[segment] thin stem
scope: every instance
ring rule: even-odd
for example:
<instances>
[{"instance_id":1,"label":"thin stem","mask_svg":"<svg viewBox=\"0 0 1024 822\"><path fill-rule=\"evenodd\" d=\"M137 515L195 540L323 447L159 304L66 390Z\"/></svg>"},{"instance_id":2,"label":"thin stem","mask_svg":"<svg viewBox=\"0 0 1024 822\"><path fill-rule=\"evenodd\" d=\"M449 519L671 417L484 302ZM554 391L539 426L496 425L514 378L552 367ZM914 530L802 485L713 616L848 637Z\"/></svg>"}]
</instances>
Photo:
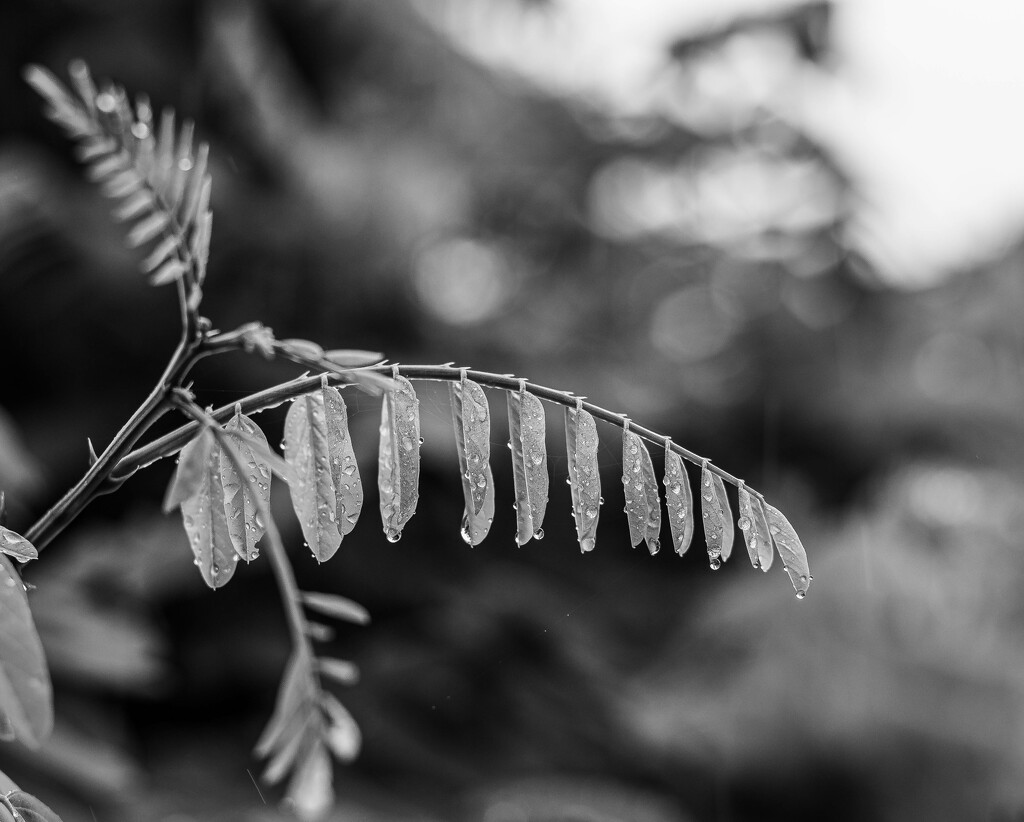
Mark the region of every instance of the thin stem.
<instances>
[{"instance_id":1,"label":"thin stem","mask_svg":"<svg viewBox=\"0 0 1024 822\"><path fill-rule=\"evenodd\" d=\"M582 408L597 418L620 428L624 427L626 417L585 401L570 393L524 381L516 377L447 366L421 365L400 365L397 372L409 379L454 382L459 381L463 374L484 386L507 391L518 391L522 387L539 398L573 409ZM322 374L318 374L279 384L212 411L210 417L220 423L226 422L233 414L236 406L240 406L243 413L250 414L269 409L316 389L321 384ZM197 424L193 423L177 429L126 455L116 468L116 475L124 476L155 461L179 451L196 434ZM630 421L629 431L661 447L669 447L679 455L698 466L708 462L709 471L738 487L742 480L723 470L703 457L679 445L664 435ZM395 366L383 365L354 370L348 373L371 372L390 377ZM350 384L352 380L341 373L328 373L328 383L340 385ZM763 495L747 485L752 495L764 500Z\"/></svg>"},{"instance_id":2,"label":"thin stem","mask_svg":"<svg viewBox=\"0 0 1024 822\"><path fill-rule=\"evenodd\" d=\"M295 647L306 654L311 661L315 658L311 641L305 629L307 621L301 607L301 593L288 559L284 544L267 503L254 489L251 495L265 524L272 569L280 592L290 633ZM206 412L193 401L183 398L179 392L173 392L170 397L171 403L196 421L195 425L208 427L214 435L222 449L240 477L246 477L248 470L239 457L230 438L222 429L215 418Z\"/></svg>"},{"instance_id":3,"label":"thin stem","mask_svg":"<svg viewBox=\"0 0 1024 822\"><path fill-rule=\"evenodd\" d=\"M111 483L120 484L127 475L116 470L122 459L148 429L169 407L166 396L173 386L179 385L194 361L195 342L187 339L184 334L162 376L145 400L126 422L78 482L70 489L30 527L24 536L39 550L43 550L95 497L104 493L104 486Z\"/></svg>"}]
</instances>

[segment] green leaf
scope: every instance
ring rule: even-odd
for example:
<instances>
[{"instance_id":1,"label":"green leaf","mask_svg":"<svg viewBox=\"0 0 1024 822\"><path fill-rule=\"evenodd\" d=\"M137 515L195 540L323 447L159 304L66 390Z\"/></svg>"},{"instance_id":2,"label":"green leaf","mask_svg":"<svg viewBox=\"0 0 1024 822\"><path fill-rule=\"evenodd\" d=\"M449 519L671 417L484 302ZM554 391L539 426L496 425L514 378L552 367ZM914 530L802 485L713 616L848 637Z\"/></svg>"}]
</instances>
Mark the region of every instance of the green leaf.
<instances>
[{"instance_id":1,"label":"green leaf","mask_svg":"<svg viewBox=\"0 0 1024 822\"><path fill-rule=\"evenodd\" d=\"M260 758L266 757L281 746L284 741L291 739L304 717L308 715L308 710L316 696L316 688L313 680L309 657L304 651L296 650L290 657L284 671L278 692L274 712L256 744L253 752Z\"/></svg>"},{"instance_id":2,"label":"green leaf","mask_svg":"<svg viewBox=\"0 0 1024 822\"><path fill-rule=\"evenodd\" d=\"M320 673L344 685L352 685L359 681L359 671L357 666L353 663L349 661L333 658L326 657L318 659L317 666Z\"/></svg>"},{"instance_id":3,"label":"green leaf","mask_svg":"<svg viewBox=\"0 0 1024 822\"><path fill-rule=\"evenodd\" d=\"M327 745L333 755L341 762L351 762L357 757L361 746L361 734L358 725L348 711L334 695L326 692L322 695L321 703L328 720L328 726L325 737Z\"/></svg>"},{"instance_id":4,"label":"green leaf","mask_svg":"<svg viewBox=\"0 0 1024 822\"><path fill-rule=\"evenodd\" d=\"M636 546L642 541L646 541L650 555L656 555L660 549L661 511L657 481L648 449L642 439L626 427L623 432L623 474L622 479L626 503L625 507L632 546Z\"/></svg>"},{"instance_id":5,"label":"green leaf","mask_svg":"<svg viewBox=\"0 0 1024 822\"><path fill-rule=\"evenodd\" d=\"M323 742L316 740L304 755L294 772L285 799L287 804L302 822L314 822L322 818L332 805L334 798L332 784L333 774L331 761Z\"/></svg>"},{"instance_id":6,"label":"green leaf","mask_svg":"<svg viewBox=\"0 0 1024 822\"><path fill-rule=\"evenodd\" d=\"M760 499L750 494L745 485L741 484L738 490L738 496L740 517L738 525L743 534L750 559L754 567L766 571L770 568L773 560L772 544L767 519Z\"/></svg>"},{"instance_id":7,"label":"green leaf","mask_svg":"<svg viewBox=\"0 0 1024 822\"><path fill-rule=\"evenodd\" d=\"M663 482L666 489L666 504L674 549L678 555L683 556L692 542L694 527L694 518L692 492L681 457L670 448L666 448L665 457L665 468Z\"/></svg>"},{"instance_id":8,"label":"green leaf","mask_svg":"<svg viewBox=\"0 0 1024 822\"><path fill-rule=\"evenodd\" d=\"M287 339L279 341L279 347L286 353L312 360L321 360L324 356L324 351L321 346L314 342L303 339Z\"/></svg>"},{"instance_id":9,"label":"green leaf","mask_svg":"<svg viewBox=\"0 0 1024 822\"><path fill-rule=\"evenodd\" d=\"M169 217L165 212L157 211L144 218L129 231L126 241L129 247L138 247L155 238L168 225Z\"/></svg>"},{"instance_id":10,"label":"green leaf","mask_svg":"<svg viewBox=\"0 0 1024 822\"><path fill-rule=\"evenodd\" d=\"M322 389L328 429L328 440L330 448L330 465L336 493L338 525L342 536L349 534L353 529L361 512L364 496L361 479L348 426L347 409L341 394L336 388L328 386L325 377Z\"/></svg>"},{"instance_id":11,"label":"green leaf","mask_svg":"<svg viewBox=\"0 0 1024 822\"><path fill-rule=\"evenodd\" d=\"M0 555L0 710L14 730L16 737L29 747L35 748L51 733L53 720L51 683L42 647L30 612L24 585L7 556Z\"/></svg>"},{"instance_id":12,"label":"green leaf","mask_svg":"<svg viewBox=\"0 0 1024 822\"><path fill-rule=\"evenodd\" d=\"M23 822L61 822L60 818L55 812L34 796L21 791L16 791L7 795L7 800L20 816Z\"/></svg>"},{"instance_id":13,"label":"green leaf","mask_svg":"<svg viewBox=\"0 0 1024 822\"><path fill-rule=\"evenodd\" d=\"M354 349L333 349L323 353L323 358L337 365L348 368L354 368L363 367L380 363L384 358L383 353Z\"/></svg>"},{"instance_id":14,"label":"green leaf","mask_svg":"<svg viewBox=\"0 0 1024 822\"><path fill-rule=\"evenodd\" d=\"M361 481L348 432L345 405L338 390L326 384L326 376L320 389L295 400L287 413L285 428L285 459L294 471L294 480L290 486L293 505L307 543L318 561L326 561L337 551L344 535L351 531L360 512L363 498Z\"/></svg>"},{"instance_id":15,"label":"green leaf","mask_svg":"<svg viewBox=\"0 0 1024 822\"><path fill-rule=\"evenodd\" d=\"M507 392L510 440L513 468L517 518L517 541L520 546L536 536L543 536L542 526L548 500L549 488L546 453L546 432L544 408L540 400L525 390L525 386L521 385L519 392Z\"/></svg>"},{"instance_id":16,"label":"green leaf","mask_svg":"<svg viewBox=\"0 0 1024 822\"><path fill-rule=\"evenodd\" d=\"M474 546L480 543L486 536L493 519L494 505L494 489L492 473L489 466L490 446L490 417L487 399L480 385L467 379L464 372L460 381L449 383L456 443L465 505L462 533L464 541Z\"/></svg>"},{"instance_id":17,"label":"green leaf","mask_svg":"<svg viewBox=\"0 0 1024 822\"><path fill-rule=\"evenodd\" d=\"M583 553L591 552L596 547L596 535L601 499L601 487L597 456L599 442L594 417L579 404L576 409L566 408L565 417L569 481L572 498L572 504L579 544Z\"/></svg>"},{"instance_id":18,"label":"green leaf","mask_svg":"<svg viewBox=\"0 0 1024 822\"><path fill-rule=\"evenodd\" d=\"M248 475L241 476L230 459L220 459L220 475L228 530L231 543L237 555L243 560L250 561L258 556L256 545L265 532L266 524L257 501L257 497L262 500L265 506L270 504L271 484L271 471L268 462L262 458L260 451L239 438L233 438L227 446L234 449L240 462L248 471ZM269 445L264 434L255 422L236 410L235 416L223 427L226 433L240 432L262 444L263 448L269 450Z\"/></svg>"},{"instance_id":19,"label":"green leaf","mask_svg":"<svg viewBox=\"0 0 1024 822\"><path fill-rule=\"evenodd\" d=\"M214 445L214 438L212 432L205 428L181 450L175 474L167 490L162 506L164 513L169 513L187 499L195 495L201 487L206 473L210 453Z\"/></svg>"},{"instance_id":20,"label":"green leaf","mask_svg":"<svg viewBox=\"0 0 1024 822\"><path fill-rule=\"evenodd\" d=\"M5 527L0 526L0 551L22 562L26 562L38 558L37 549L23 536Z\"/></svg>"},{"instance_id":21,"label":"green leaf","mask_svg":"<svg viewBox=\"0 0 1024 822\"><path fill-rule=\"evenodd\" d=\"M215 589L224 586L232 577L239 557L233 547L224 502L224 493L221 476L221 462L226 459L219 444L213 443L210 448L208 457L199 487L194 494L181 502L181 509L184 525L197 566L206 584ZM206 428L205 433L212 435Z\"/></svg>"},{"instance_id":22,"label":"green leaf","mask_svg":"<svg viewBox=\"0 0 1024 822\"><path fill-rule=\"evenodd\" d=\"M770 533L796 592L797 597L802 599L806 595L811 579L805 550L795 530L784 515L768 503L763 503Z\"/></svg>"},{"instance_id":23,"label":"green leaf","mask_svg":"<svg viewBox=\"0 0 1024 822\"><path fill-rule=\"evenodd\" d=\"M388 541L395 542L400 539L403 528L415 513L418 499L420 464L420 431L419 402L411 383L402 376L394 376L395 389L385 392L381 413L378 471L378 484L382 522Z\"/></svg>"},{"instance_id":24,"label":"green leaf","mask_svg":"<svg viewBox=\"0 0 1024 822\"><path fill-rule=\"evenodd\" d=\"M309 608L322 614L341 620L361 625L369 624L370 620L370 615L364 607L350 599L334 594L314 592L302 592L301 596L303 604Z\"/></svg>"},{"instance_id":25,"label":"green leaf","mask_svg":"<svg viewBox=\"0 0 1024 822\"><path fill-rule=\"evenodd\" d=\"M709 465L706 460L702 468L701 488L702 510L706 543L711 569L716 570L730 557L734 533L731 511L727 498L723 480L709 469Z\"/></svg>"}]
</instances>

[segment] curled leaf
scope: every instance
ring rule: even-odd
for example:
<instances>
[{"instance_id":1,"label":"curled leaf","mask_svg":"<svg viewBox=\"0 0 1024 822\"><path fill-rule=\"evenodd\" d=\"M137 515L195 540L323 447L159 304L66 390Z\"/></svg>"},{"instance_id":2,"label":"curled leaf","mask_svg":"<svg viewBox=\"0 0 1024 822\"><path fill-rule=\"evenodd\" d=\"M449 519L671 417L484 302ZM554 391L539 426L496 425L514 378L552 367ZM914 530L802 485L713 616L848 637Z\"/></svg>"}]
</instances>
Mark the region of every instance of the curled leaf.
<instances>
[{"instance_id":1,"label":"curled leaf","mask_svg":"<svg viewBox=\"0 0 1024 822\"><path fill-rule=\"evenodd\" d=\"M38 558L37 549L23 536L3 526L0 526L0 552L12 557L22 562L26 562Z\"/></svg>"},{"instance_id":2,"label":"curled leaf","mask_svg":"<svg viewBox=\"0 0 1024 822\"><path fill-rule=\"evenodd\" d=\"M598 438L595 420L591 414L578 405L576 409L566 408L565 419L569 478L573 510L579 543L583 554L592 551L596 545L596 532L601 501L601 489L597 458L598 450Z\"/></svg>"},{"instance_id":3,"label":"curled leaf","mask_svg":"<svg viewBox=\"0 0 1024 822\"><path fill-rule=\"evenodd\" d=\"M740 518L737 525L743 534L750 559L754 567L766 571L770 568L773 560L772 544L767 519L760 499L749 492L745 485L741 484L738 493Z\"/></svg>"},{"instance_id":4,"label":"curled leaf","mask_svg":"<svg viewBox=\"0 0 1024 822\"><path fill-rule=\"evenodd\" d=\"M806 595L811 579L805 550L794 528L780 511L769 504L763 503L770 533L788 574L795 589L797 597L802 599Z\"/></svg>"},{"instance_id":5,"label":"curled leaf","mask_svg":"<svg viewBox=\"0 0 1024 822\"><path fill-rule=\"evenodd\" d=\"M381 412L378 478L381 517L387 540L394 542L400 539L403 528L415 512L417 506L420 465L420 430L419 403L412 385L406 378L396 375L394 379L395 388L385 392Z\"/></svg>"},{"instance_id":6,"label":"curled leaf","mask_svg":"<svg viewBox=\"0 0 1024 822\"><path fill-rule=\"evenodd\" d=\"M493 478L489 464L490 434L490 420L488 403L482 388L463 374L461 381L449 383L457 449L465 502L462 535L467 544L476 545L484 539L490 527L494 510L494 491Z\"/></svg>"},{"instance_id":7,"label":"curled leaf","mask_svg":"<svg viewBox=\"0 0 1024 822\"><path fill-rule=\"evenodd\" d=\"M731 511L727 498L724 483L720 477L711 471L706 461L702 469L701 486L702 513L709 561L712 569L716 570L730 557L734 533Z\"/></svg>"},{"instance_id":8,"label":"curled leaf","mask_svg":"<svg viewBox=\"0 0 1024 822\"><path fill-rule=\"evenodd\" d=\"M642 439L626 427L623 432L623 474L622 479L626 503L625 507L632 546L636 546L642 541L646 541L650 555L657 554L660 549L661 510L657 482L649 452Z\"/></svg>"},{"instance_id":9,"label":"curled leaf","mask_svg":"<svg viewBox=\"0 0 1024 822\"><path fill-rule=\"evenodd\" d=\"M692 493L681 456L667 447L665 454L665 468L663 482L666 489L666 502L674 550L681 556L685 553L691 543L694 530L694 521Z\"/></svg>"},{"instance_id":10,"label":"curled leaf","mask_svg":"<svg viewBox=\"0 0 1024 822\"><path fill-rule=\"evenodd\" d=\"M546 453L546 431L544 410L541 401L522 387L518 392L507 392L510 440L514 477L517 520L517 543L523 545L538 533L543 534L542 525L548 500L549 488Z\"/></svg>"},{"instance_id":11,"label":"curled leaf","mask_svg":"<svg viewBox=\"0 0 1024 822\"><path fill-rule=\"evenodd\" d=\"M261 448L254 448L247 442L238 438L233 438L224 445L234 449L239 462L248 473L240 474L231 459L220 459L220 473L228 530L233 548L241 559L251 561L259 555L256 545L265 533L266 525L256 497L260 498L265 506L269 505L271 489L271 472L269 463L263 458ZM255 422L237 410L235 415L224 427L224 431L242 433L262 444L264 450L270 450L264 434Z\"/></svg>"}]
</instances>

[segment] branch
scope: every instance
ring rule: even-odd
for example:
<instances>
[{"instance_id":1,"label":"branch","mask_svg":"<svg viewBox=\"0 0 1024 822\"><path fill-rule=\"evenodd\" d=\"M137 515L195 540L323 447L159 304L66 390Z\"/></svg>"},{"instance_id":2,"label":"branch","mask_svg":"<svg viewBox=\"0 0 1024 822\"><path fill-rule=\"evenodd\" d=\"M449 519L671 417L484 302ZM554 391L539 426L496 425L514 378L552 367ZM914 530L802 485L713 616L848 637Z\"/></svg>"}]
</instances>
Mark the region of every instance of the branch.
<instances>
[{"instance_id":1,"label":"branch","mask_svg":"<svg viewBox=\"0 0 1024 822\"><path fill-rule=\"evenodd\" d=\"M448 365L421 365L393 366L389 365L327 374L328 383L336 385L351 384L358 374L390 375L396 367L398 373L409 379L448 382L459 382L463 374L484 386L506 391L518 391L522 387L539 398L572 409L580 406L595 417L619 428L625 427L629 418L585 401L571 393L531 383L512 376L458 368ZM317 374L282 383L216 409L208 415L223 425L232 415L237 404L246 415L268 410L320 387L323 375ZM115 476L125 477L137 470L178 451L195 435L199 424L193 423L175 430L124 457L115 470ZM707 459L675 443L670 437L629 421L629 430L652 443L672 450L698 467L707 464L708 470L737 487L744 481L718 467ZM763 495L747 486L752 495L764 500Z\"/></svg>"}]
</instances>

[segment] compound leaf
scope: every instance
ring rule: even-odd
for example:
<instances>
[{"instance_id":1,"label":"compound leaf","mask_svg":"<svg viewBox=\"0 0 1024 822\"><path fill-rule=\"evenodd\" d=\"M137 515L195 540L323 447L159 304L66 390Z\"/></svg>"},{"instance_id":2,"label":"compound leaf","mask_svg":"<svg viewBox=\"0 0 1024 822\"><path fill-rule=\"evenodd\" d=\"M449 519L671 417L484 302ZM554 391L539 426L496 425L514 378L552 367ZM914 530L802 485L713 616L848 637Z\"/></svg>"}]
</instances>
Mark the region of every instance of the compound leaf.
<instances>
[{"instance_id":1,"label":"compound leaf","mask_svg":"<svg viewBox=\"0 0 1024 822\"><path fill-rule=\"evenodd\" d=\"M764 502L764 508L771 536L793 584L798 598L803 598L806 594L811 579L805 550L797 534L787 519L780 511L769 504Z\"/></svg>"},{"instance_id":2,"label":"compound leaf","mask_svg":"<svg viewBox=\"0 0 1024 822\"><path fill-rule=\"evenodd\" d=\"M187 499L195 495L201 487L206 473L210 453L214 445L214 435L207 429L203 429L195 438L182 449L178 459L177 468L166 493L162 506L164 513L169 513Z\"/></svg>"},{"instance_id":3,"label":"compound leaf","mask_svg":"<svg viewBox=\"0 0 1024 822\"><path fill-rule=\"evenodd\" d=\"M357 723L348 711L336 697L326 691L322 696L321 704L325 712L328 721L328 725L325 736L325 741L332 754L341 762L352 762L358 754L361 746L361 733Z\"/></svg>"},{"instance_id":4,"label":"compound leaf","mask_svg":"<svg viewBox=\"0 0 1024 822\"><path fill-rule=\"evenodd\" d=\"M702 511L707 549L710 565L715 571L730 556L734 534L731 512L727 498L724 483L721 478L710 470L707 461L702 467L701 488Z\"/></svg>"},{"instance_id":5,"label":"compound leaf","mask_svg":"<svg viewBox=\"0 0 1024 822\"><path fill-rule=\"evenodd\" d=\"M0 712L5 718L6 731L13 730L15 736L28 746L35 748L49 735L53 723L51 682L42 647L29 608L25 587L10 560L5 555L0 555Z\"/></svg>"},{"instance_id":6,"label":"compound leaf","mask_svg":"<svg viewBox=\"0 0 1024 822\"><path fill-rule=\"evenodd\" d=\"M462 533L463 540L474 547L483 540L489 530L494 511L494 491L493 478L489 464L490 434L490 421L489 408L486 397L480 385L466 378L464 373L460 381L449 383L457 449L465 504Z\"/></svg>"},{"instance_id":7,"label":"compound leaf","mask_svg":"<svg viewBox=\"0 0 1024 822\"><path fill-rule=\"evenodd\" d=\"M538 534L543 537L542 525L549 496L549 481L546 457L546 431L544 410L541 401L522 387L518 392L508 392L507 399L517 518L517 541L521 546Z\"/></svg>"},{"instance_id":8,"label":"compound leaf","mask_svg":"<svg viewBox=\"0 0 1024 822\"><path fill-rule=\"evenodd\" d=\"M394 375L395 388L385 392L381 412L378 478L381 518L388 541L395 542L400 538L403 528L415 512L418 500L420 461L420 429L419 402L411 383L405 377Z\"/></svg>"},{"instance_id":9,"label":"compound leaf","mask_svg":"<svg viewBox=\"0 0 1024 822\"><path fill-rule=\"evenodd\" d=\"M666 488L666 504L668 512L674 550L681 556L686 552L691 543L694 530L694 521L692 493L681 456L667 447L665 454L665 468L663 482Z\"/></svg>"},{"instance_id":10,"label":"compound leaf","mask_svg":"<svg viewBox=\"0 0 1024 822\"><path fill-rule=\"evenodd\" d=\"M262 455L260 448L253 448L247 441L240 438L233 438L228 447L234 448L240 463L249 471L246 476L240 475L231 459L220 459L220 478L230 541L237 555L243 560L250 561L256 558L259 554L256 544L263 536L266 526L256 498L257 493L265 506L269 505L271 489L271 471L269 463ZM237 411L224 427L225 433L240 432L260 443L264 450L270 450L265 435L253 420Z\"/></svg>"},{"instance_id":11,"label":"compound leaf","mask_svg":"<svg viewBox=\"0 0 1024 822\"><path fill-rule=\"evenodd\" d=\"M579 543L583 554L592 551L596 545L596 532L601 501L601 489L597 458L598 448L598 438L595 420L591 414L578 405L576 409L566 408L565 418L569 480L573 510Z\"/></svg>"},{"instance_id":12,"label":"compound leaf","mask_svg":"<svg viewBox=\"0 0 1024 822\"><path fill-rule=\"evenodd\" d=\"M660 549L661 512L659 492L650 454L643 440L626 427L623 432L623 471L622 482L624 487L625 505L631 542L634 547L642 541L646 541L650 555L655 555Z\"/></svg>"},{"instance_id":13,"label":"compound leaf","mask_svg":"<svg viewBox=\"0 0 1024 822\"><path fill-rule=\"evenodd\" d=\"M285 801L299 819L305 822L313 822L322 818L334 801L334 794L332 786L333 773L330 757L321 739L315 739L305 752L295 769L286 794Z\"/></svg>"},{"instance_id":14,"label":"compound leaf","mask_svg":"<svg viewBox=\"0 0 1024 822\"><path fill-rule=\"evenodd\" d=\"M750 559L754 567L767 571L771 566L773 559L772 543L767 519L760 499L750 494L745 485L741 484L738 490L739 511L740 515L738 525L743 534Z\"/></svg>"}]
</instances>

